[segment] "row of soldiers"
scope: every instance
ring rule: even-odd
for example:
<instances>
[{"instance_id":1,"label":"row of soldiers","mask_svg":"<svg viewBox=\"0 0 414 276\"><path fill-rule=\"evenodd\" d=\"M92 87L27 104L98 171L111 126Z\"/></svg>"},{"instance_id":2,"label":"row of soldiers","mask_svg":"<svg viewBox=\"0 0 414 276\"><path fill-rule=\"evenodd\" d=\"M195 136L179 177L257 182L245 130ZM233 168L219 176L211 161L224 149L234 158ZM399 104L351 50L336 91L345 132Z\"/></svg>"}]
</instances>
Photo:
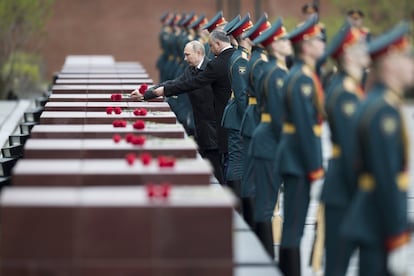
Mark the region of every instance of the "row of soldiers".
<instances>
[{"instance_id":1,"label":"row of soldiers","mask_svg":"<svg viewBox=\"0 0 414 276\"><path fill-rule=\"evenodd\" d=\"M217 118L217 133L222 128L226 129L227 147L222 159L223 178L219 177L220 182L231 187L241 200L241 212L246 220L256 232L269 254L274 257L272 219L279 192L283 186L283 225L279 251L279 267L285 275L301 275L300 247L310 200L320 201L325 229L325 275L345 275L352 252L359 248L359 275L403 275L407 272L408 248L410 235L407 215L408 165L408 137L401 112L401 105L404 91L414 84L414 61L412 49L408 39L409 27L406 22L371 40L368 30L351 24L352 19L361 19L363 12L350 10L349 18L325 47L326 34L315 13L317 7L310 5L303 7L311 16L290 32L286 31L281 17L270 23L265 13L254 25L249 14L242 18L238 15L228 23L220 12L210 20L190 14L182 17L169 13L162 18L163 28L160 37L163 52L157 64L162 83L147 92L144 99L164 94L163 82L181 75L185 66L182 62L183 47L190 41L198 40L206 44L207 54L217 39L225 41L222 34L227 36L234 49L228 61L226 73L231 87L227 105ZM326 168L323 164L321 138L323 121L328 122L333 153ZM321 82L321 76L328 58L336 63L337 71ZM190 129L189 120L183 119L183 123ZM216 49L213 52L217 57L221 52ZM184 112L180 106L176 112Z\"/></svg>"}]
</instances>

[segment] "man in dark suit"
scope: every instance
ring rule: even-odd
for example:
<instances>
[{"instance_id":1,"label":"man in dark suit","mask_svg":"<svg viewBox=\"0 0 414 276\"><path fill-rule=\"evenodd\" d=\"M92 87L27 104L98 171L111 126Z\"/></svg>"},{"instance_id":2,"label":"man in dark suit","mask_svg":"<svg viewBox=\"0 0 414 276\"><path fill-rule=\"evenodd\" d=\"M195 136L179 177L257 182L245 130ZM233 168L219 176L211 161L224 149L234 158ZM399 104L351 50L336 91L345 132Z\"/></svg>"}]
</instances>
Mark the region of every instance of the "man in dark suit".
<instances>
[{"instance_id":1,"label":"man in dark suit","mask_svg":"<svg viewBox=\"0 0 414 276\"><path fill-rule=\"evenodd\" d=\"M216 57L208 63L204 71L201 72L192 78L174 82L161 86L153 90L149 90L143 98L146 99L163 95L168 96L176 95L189 92L203 87L209 85L211 85L214 97L214 112L216 120L216 127L217 129L219 150L223 158L222 164L223 170L226 163L227 147L227 131L221 126L221 122L225 106L226 106L231 94L231 84L228 76L229 60L235 49L231 46L229 37L222 31L215 30L210 34L209 41L210 50L213 52Z\"/></svg>"}]
</instances>

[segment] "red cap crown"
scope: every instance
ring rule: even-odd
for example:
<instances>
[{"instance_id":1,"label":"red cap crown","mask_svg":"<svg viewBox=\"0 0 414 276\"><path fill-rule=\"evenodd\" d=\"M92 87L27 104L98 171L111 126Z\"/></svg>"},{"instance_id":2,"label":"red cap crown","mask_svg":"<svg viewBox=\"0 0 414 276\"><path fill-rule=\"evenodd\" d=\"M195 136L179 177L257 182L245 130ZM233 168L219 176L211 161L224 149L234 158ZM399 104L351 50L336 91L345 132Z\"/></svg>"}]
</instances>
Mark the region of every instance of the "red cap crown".
<instances>
[{"instance_id":1,"label":"red cap crown","mask_svg":"<svg viewBox=\"0 0 414 276\"><path fill-rule=\"evenodd\" d=\"M217 18L219 19L215 21L212 25L207 28L207 29L210 33L214 30L219 26L225 23L226 21L224 17L219 17L221 18Z\"/></svg>"},{"instance_id":2,"label":"red cap crown","mask_svg":"<svg viewBox=\"0 0 414 276\"><path fill-rule=\"evenodd\" d=\"M253 40L258 37L261 33L271 26L271 25L269 21L265 21L264 23L257 28L257 30L252 33L249 37L252 41Z\"/></svg>"},{"instance_id":3,"label":"red cap crown","mask_svg":"<svg viewBox=\"0 0 414 276\"><path fill-rule=\"evenodd\" d=\"M332 55L335 58L339 57L347 47L351 46L355 44L360 41L361 37L361 33L356 29L355 28L351 28L338 48Z\"/></svg>"},{"instance_id":4,"label":"red cap crown","mask_svg":"<svg viewBox=\"0 0 414 276\"><path fill-rule=\"evenodd\" d=\"M299 42L299 41L308 40L315 37L321 36L322 34L320 26L317 25L319 24L314 24L316 25L312 25L308 28L304 30L303 31L303 32L297 34L296 36L292 37L291 38L292 43Z\"/></svg>"},{"instance_id":5,"label":"red cap crown","mask_svg":"<svg viewBox=\"0 0 414 276\"><path fill-rule=\"evenodd\" d=\"M253 26L253 22L250 20L249 20L243 24L237 28L238 29L233 30L231 34L235 37L237 37L239 36L244 32L249 29Z\"/></svg>"},{"instance_id":6,"label":"red cap crown","mask_svg":"<svg viewBox=\"0 0 414 276\"><path fill-rule=\"evenodd\" d=\"M287 33L287 32L284 26L282 26L276 30L268 39L264 40L261 44L265 47L272 43L274 41L280 38L281 37L285 36Z\"/></svg>"}]
</instances>

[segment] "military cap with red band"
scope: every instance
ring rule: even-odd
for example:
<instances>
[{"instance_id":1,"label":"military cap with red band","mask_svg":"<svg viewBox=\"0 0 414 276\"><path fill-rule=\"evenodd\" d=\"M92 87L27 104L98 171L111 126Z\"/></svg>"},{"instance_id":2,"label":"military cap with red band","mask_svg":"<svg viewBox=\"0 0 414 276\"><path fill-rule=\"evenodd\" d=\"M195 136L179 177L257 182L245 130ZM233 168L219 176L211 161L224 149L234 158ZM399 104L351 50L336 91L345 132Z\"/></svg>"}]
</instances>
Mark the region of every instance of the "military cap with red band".
<instances>
[{"instance_id":1,"label":"military cap with red band","mask_svg":"<svg viewBox=\"0 0 414 276\"><path fill-rule=\"evenodd\" d=\"M385 54L393 51L402 52L408 51L410 47L408 36L410 31L410 25L406 22L402 22L394 27L394 28L373 40L368 44L368 51L372 59L377 58Z\"/></svg>"},{"instance_id":2,"label":"military cap with red band","mask_svg":"<svg viewBox=\"0 0 414 276\"><path fill-rule=\"evenodd\" d=\"M264 32L252 42L255 44L260 44L265 47L269 45L274 41L283 38L285 38L287 33L285 27L283 26L283 22L281 18L280 17L274 22L273 22L271 27Z\"/></svg>"},{"instance_id":3,"label":"military cap with red band","mask_svg":"<svg viewBox=\"0 0 414 276\"><path fill-rule=\"evenodd\" d=\"M325 56L331 56L334 58L338 58L344 51L344 49L361 41L361 34L358 30L354 28L347 22L345 22L345 23L331 40L330 44L328 45L327 46L325 52Z\"/></svg>"},{"instance_id":4,"label":"military cap with red band","mask_svg":"<svg viewBox=\"0 0 414 276\"><path fill-rule=\"evenodd\" d=\"M180 25L187 28L192 22L194 22L197 18L197 17L195 13L196 12L192 12L192 13L186 15L184 19L180 22L182 24Z\"/></svg>"},{"instance_id":5,"label":"military cap with red band","mask_svg":"<svg viewBox=\"0 0 414 276\"><path fill-rule=\"evenodd\" d=\"M253 24L250 18L250 14L248 12L232 29L227 32L227 35L232 35L233 37L237 37L253 27Z\"/></svg>"},{"instance_id":6,"label":"military cap with red band","mask_svg":"<svg viewBox=\"0 0 414 276\"><path fill-rule=\"evenodd\" d=\"M217 27L226 23L226 21L223 15L223 12L221 11L219 11L209 22L202 27L202 29L206 29L210 32L214 31Z\"/></svg>"},{"instance_id":7,"label":"military cap with red band","mask_svg":"<svg viewBox=\"0 0 414 276\"><path fill-rule=\"evenodd\" d=\"M302 24L300 25L289 33L288 32L287 37L292 43L296 43L302 41L308 40L314 38L318 38L322 39L323 37L322 31L318 25L318 18L316 15L311 17Z\"/></svg>"},{"instance_id":8,"label":"military cap with red band","mask_svg":"<svg viewBox=\"0 0 414 276\"><path fill-rule=\"evenodd\" d=\"M266 13L264 13L261 17L248 31L243 34L243 38L247 38L247 37L253 40L256 38L263 32L271 26L270 22L268 21L268 17Z\"/></svg>"},{"instance_id":9,"label":"military cap with red band","mask_svg":"<svg viewBox=\"0 0 414 276\"><path fill-rule=\"evenodd\" d=\"M223 31L228 34L229 31L236 25L237 25L238 21L239 23L241 19L240 15L235 16L230 22L229 22L224 26Z\"/></svg>"},{"instance_id":10,"label":"military cap with red band","mask_svg":"<svg viewBox=\"0 0 414 276\"><path fill-rule=\"evenodd\" d=\"M199 17L188 26L188 28L189 28L196 30L200 28L199 27L207 23L208 20L207 19L205 16L206 15L202 15Z\"/></svg>"}]
</instances>

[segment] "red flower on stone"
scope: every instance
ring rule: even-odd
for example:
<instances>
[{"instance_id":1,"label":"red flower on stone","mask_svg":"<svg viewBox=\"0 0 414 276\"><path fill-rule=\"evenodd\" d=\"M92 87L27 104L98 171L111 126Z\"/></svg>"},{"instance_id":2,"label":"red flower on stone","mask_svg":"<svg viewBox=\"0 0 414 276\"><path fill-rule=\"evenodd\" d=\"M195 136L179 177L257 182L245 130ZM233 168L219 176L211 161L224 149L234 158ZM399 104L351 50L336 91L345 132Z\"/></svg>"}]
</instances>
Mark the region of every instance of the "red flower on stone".
<instances>
[{"instance_id":1,"label":"red flower on stone","mask_svg":"<svg viewBox=\"0 0 414 276\"><path fill-rule=\"evenodd\" d=\"M132 140L131 141L132 144L135 145L144 145L145 141L146 141L146 137L141 135L137 135L139 136L134 136Z\"/></svg>"},{"instance_id":2,"label":"red flower on stone","mask_svg":"<svg viewBox=\"0 0 414 276\"><path fill-rule=\"evenodd\" d=\"M142 84L139 88L140 95L141 94L145 94L146 90L147 92L148 86L145 82L144 84Z\"/></svg>"},{"instance_id":3,"label":"red flower on stone","mask_svg":"<svg viewBox=\"0 0 414 276\"><path fill-rule=\"evenodd\" d=\"M144 108L139 108L135 109L133 113L135 114L133 115L140 116L145 116L147 114L147 110Z\"/></svg>"},{"instance_id":4,"label":"red flower on stone","mask_svg":"<svg viewBox=\"0 0 414 276\"><path fill-rule=\"evenodd\" d=\"M152 159L152 157L150 153L142 153L140 156L141 162L142 160L143 165L149 165Z\"/></svg>"},{"instance_id":5,"label":"red flower on stone","mask_svg":"<svg viewBox=\"0 0 414 276\"><path fill-rule=\"evenodd\" d=\"M118 134L114 134L112 138L113 138L113 140L115 143L119 143L122 139L122 137Z\"/></svg>"},{"instance_id":6,"label":"red flower on stone","mask_svg":"<svg viewBox=\"0 0 414 276\"><path fill-rule=\"evenodd\" d=\"M111 100L114 101L121 101L122 99L122 94L112 94L111 96Z\"/></svg>"},{"instance_id":7,"label":"red flower on stone","mask_svg":"<svg viewBox=\"0 0 414 276\"><path fill-rule=\"evenodd\" d=\"M126 158L126 160L129 165L133 165L135 161L136 157L137 156L133 153L128 153L125 158Z\"/></svg>"},{"instance_id":8,"label":"red flower on stone","mask_svg":"<svg viewBox=\"0 0 414 276\"><path fill-rule=\"evenodd\" d=\"M136 129L144 129L145 127L145 122L142 120L138 120L133 124L133 128Z\"/></svg>"},{"instance_id":9,"label":"red flower on stone","mask_svg":"<svg viewBox=\"0 0 414 276\"><path fill-rule=\"evenodd\" d=\"M126 134L125 138L128 143L131 143L134 137L134 134L130 133Z\"/></svg>"},{"instance_id":10,"label":"red flower on stone","mask_svg":"<svg viewBox=\"0 0 414 276\"><path fill-rule=\"evenodd\" d=\"M161 196L165 198L169 197L171 189L171 184L167 182L163 182L165 183L162 183L160 187L161 189Z\"/></svg>"},{"instance_id":11,"label":"red flower on stone","mask_svg":"<svg viewBox=\"0 0 414 276\"><path fill-rule=\"evenodd\" d=\"M158 163L159 167L174 167L175 163L175 158L171 156L162 156L162 155L158 157Z\"/></svg>"},{"instance_id":12,"label":"red flower on stone","mask_svg":"<svg viewBox=\"0 0 414 276\"><path fill-rule=\"evenodd\" d=\"M122 112L122 111L121 107L115 107L114 110L115 114L121 114Z\"/></svg>"},{"instance_id":13,"label":"red flower on stone","mask_svg":"<svg viewBox=\"0 0 414 276\"><path fill-rule=\"evenodd\" d=\"M110 106L106 108L106 113L108 114L112 114L113 110L113 107Z\"/></svg>"},{"instance_id":14,"label":"red flower on stone","mask_svg":"<svg viewBox=\"0 0 414 276\"><path fill-rule=\"evenodd\" d=\"M125 127L127 126L127 122L124 120L114 120L112 124L113 124L114 127Z\"/></svg>"},{"instance_id":15,"label":"red flower on stone","mask_svg":"<svg viewBox=\"0 0 414 276\"><path fill-rule=\"evenodd\" d=\"M155 192L156 189L154 188L156 188L154 184L150 183L146 184L145 186L147 194L147 195L149 198L153 198L154 197L156 193Z\"/></svg>"}]
</instances>

